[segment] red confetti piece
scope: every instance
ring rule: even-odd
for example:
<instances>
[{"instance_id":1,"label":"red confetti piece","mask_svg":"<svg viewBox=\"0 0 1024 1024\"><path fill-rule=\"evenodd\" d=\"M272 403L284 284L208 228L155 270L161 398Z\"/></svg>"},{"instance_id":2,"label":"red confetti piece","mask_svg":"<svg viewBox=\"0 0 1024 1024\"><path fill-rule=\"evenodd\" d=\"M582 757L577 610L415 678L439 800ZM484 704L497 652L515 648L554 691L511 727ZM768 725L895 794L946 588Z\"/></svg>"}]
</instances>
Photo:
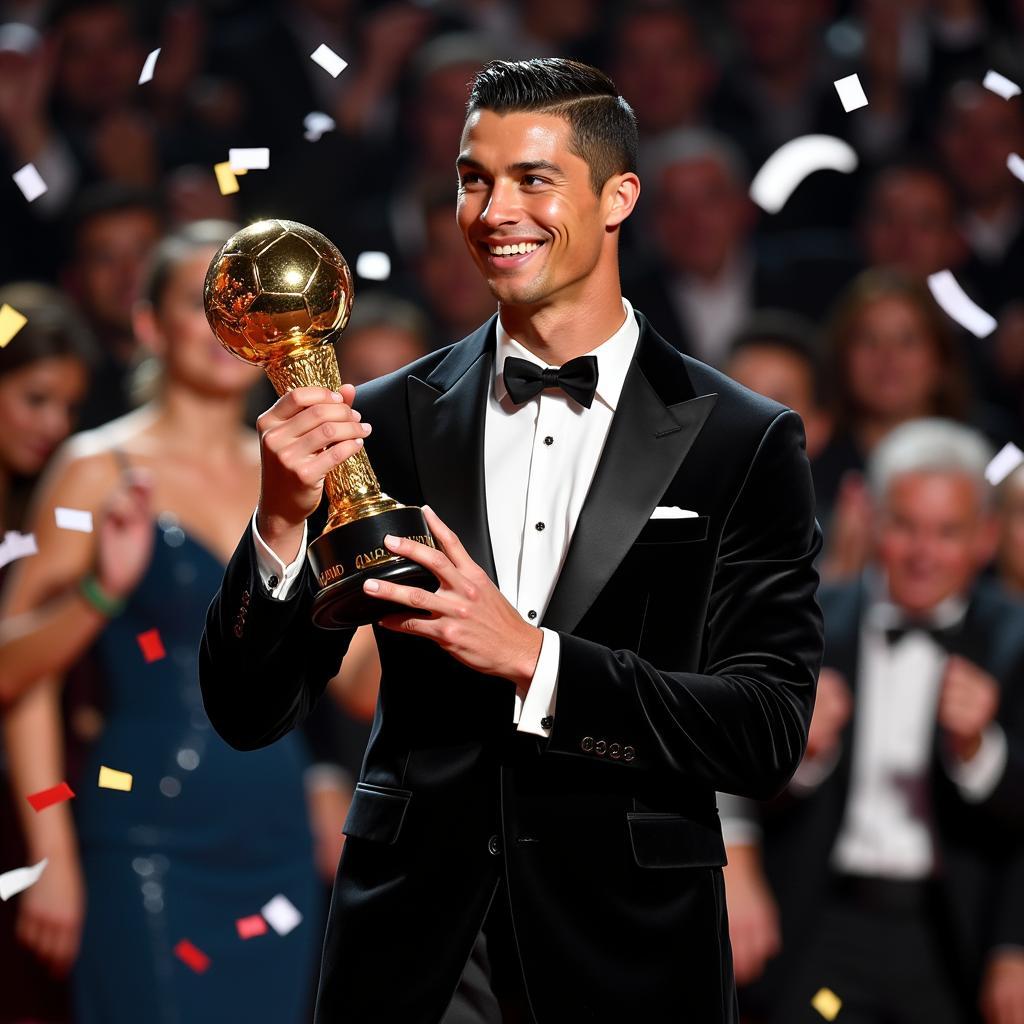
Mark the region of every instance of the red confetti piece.
<instances>
[{"instance_id":1,"label":"red confetti piece","mask_svg":"<svg viewBox=\"0 0 1024 1024\"><path fill-rule=\"evenodd\" d=\"M27 796L29 802L37 812L42 810L52 805L74 797L74 792L66 782L62 782L57 785Z\"/></svg>"},{"instance_id":2,"label":"red confetti piece","mask_svg":"<svg viewBox=\"0 0 1024 1024\"><path fill-rule=\"evenodd\" d=\"M267 933L268 929L264 919L261 915L257 914L242 918L236 920L236 927L239 935L243 940L259 936Z\"/></svg>"},{"instance_id":3,"label":"red confetti piece","mask_svg":"<svg viewBox=\"0 0 1024 1024\"><path fill-rule=\"evenodd\" d=\"M166 654L158 629L153 629L137 635L137 640L144 656L146 661L149 663L165 658Z\"/></svg>"},{"instance_id":4,"label":"red confetti piece","mask_svg":"<svg viewBox=\"0 0 1024 1024\"><path fill-rule=\"evenodd\" d=\"M210 964L210 958L187 939L181 939L174 948L175 955L194 971L201 974L206 971Z\"/></svg>"}]
</instances>

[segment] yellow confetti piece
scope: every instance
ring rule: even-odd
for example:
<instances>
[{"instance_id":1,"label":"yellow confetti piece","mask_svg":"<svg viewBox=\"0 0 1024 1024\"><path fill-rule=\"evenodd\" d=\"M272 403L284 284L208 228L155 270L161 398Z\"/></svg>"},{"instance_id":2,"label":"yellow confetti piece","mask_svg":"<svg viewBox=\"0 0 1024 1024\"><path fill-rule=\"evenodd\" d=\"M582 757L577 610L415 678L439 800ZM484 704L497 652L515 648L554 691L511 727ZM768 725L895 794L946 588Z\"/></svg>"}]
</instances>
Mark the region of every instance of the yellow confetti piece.
<instances>
[{"instance_id":1,"label":"yellow confetti piece","mask_svg":"<svg viewBox=\"0 0 1024 1024\"><path fill-rule=\"evenodd\" d=\"M841 1010L842 1000L828 988L820 988L811 1001L812 1006L826 1021L833 1021Z\"/></svg>"},{"instance_id":2,"label":"yellow confetti piece","mask_svg":"<svg viewBox=\"0 0 1024 1024\"><path fill-rule=\"evenodd\" d=\"M244 169L232 171L230 161L225 161L214 165L214 171L216 176L219 189L222 195L236 194L239 190L239 185L237 181L237 177L246 173Z\"/></svg>"},{"instance_id":3,"label":"yellow confetti piece","mask_svg":"<svg viewBox=\"0 0 1024 1024\"><path fill-rule=\"evenodd\" d=\"M27 322L27 318L5 302L0 308L0 348L5 347Z\"/></svg>"},{"instance_id":4,"label":"yellow confetti piece","mask_svg":"<svg viewBox=\"0 0 1024 1024\"><path fill-rule=\"evenodd\" d=\"M104 788L128 792L132 789L133 778L131 773L116 770L105 766L100 766L98 786Z\"/></svg>"}]
</instances>

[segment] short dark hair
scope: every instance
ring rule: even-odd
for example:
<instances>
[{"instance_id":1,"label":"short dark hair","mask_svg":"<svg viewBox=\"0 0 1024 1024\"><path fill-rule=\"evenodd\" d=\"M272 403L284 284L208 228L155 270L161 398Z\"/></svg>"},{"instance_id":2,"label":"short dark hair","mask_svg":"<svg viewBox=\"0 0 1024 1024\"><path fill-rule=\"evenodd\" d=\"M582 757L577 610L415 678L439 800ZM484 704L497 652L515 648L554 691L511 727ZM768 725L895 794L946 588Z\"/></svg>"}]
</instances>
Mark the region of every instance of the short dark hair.
<instances>
[{"instance_id":1,"label":"short dark hair","mask_svg":"<svg viewBox=\"0 0 1024 1024\"><path fill-rule=\"evenodd\" d=\"M151 188L110 181L94 183L82 190L73 205L65 222L67 250L73 252L84 228L95 219L124 212L140 211L150 214L162 231L166 216L164 204L159 194Z\"/></svg>"},{"instance_id":2,"label":"short dark hair","mask_svg":"<svg viewBox=\"0 0 1024 1024\"><path fill-rule=\"evenodd\" d=\"M638 129L634 112L605 73L591 66L565 58L534 58L520 61L491 61L476 75L467 104L467 116L478 110L488 110L501 115L512 112L527 111L549 114L564 118L570 125L570 150L588 164L592 189L599 195L608 179L614 174L637 171Z\"/></svg>"},{"instance_id":3,"label":"short dark hair","mask_svg":"<svg viewBox=\"0 0 1024 1024\"><path fill-rule=\"evenodd\" d=\"M817 405L824 406L828 400L824 368L817 337L813 325L801 315L785 309L763 309L754 312L744 325L732 339L729 350L729 359L750 348L766 347L781 350L799 359L807 366L811 379L813 399Z\"/></svg>"}]
</instances>

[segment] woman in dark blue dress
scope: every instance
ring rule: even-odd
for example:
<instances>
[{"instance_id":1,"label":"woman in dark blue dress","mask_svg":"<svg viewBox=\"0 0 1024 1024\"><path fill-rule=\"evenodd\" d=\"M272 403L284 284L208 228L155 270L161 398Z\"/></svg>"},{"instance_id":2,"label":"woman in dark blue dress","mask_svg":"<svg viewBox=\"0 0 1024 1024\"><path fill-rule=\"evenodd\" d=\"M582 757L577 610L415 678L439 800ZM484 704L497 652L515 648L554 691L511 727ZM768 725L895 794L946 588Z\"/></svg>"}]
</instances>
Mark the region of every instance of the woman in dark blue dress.
<instances>
[{"instance_id":1,"label":"woman in dark blue dress","mask_svg":"<svg viewBox=\"0 0 1024 1024\"><path fill-rule=\"evenodd\" d=\"M293 733L261 751L240 753L227 746L210 727L201 703L196 664L205 612L257 497L259 464L256 436L242 425L244 399L259 373L221 350L205 322L200 292L207 264L232 225L195 224L159 247L145 302L137 315L137 333L163 362L158 398L135 413L71 440L41 489L32 519L40 553L19 563L5 593L0 639L0 695L22 695L35 705L24 725L42 740L15 770L24 795L59 783L64 773L51 742L59 707L55 680L87 652L98 660L105 688L104 723L81 778L72 781L75 836L54 837L35 905L33 888L20 896L31 909L22 937L41 954L78 944L73 980L78 1024L199 1024L230 1021L277 1024L303 1021L320 938L320 901L303 780L308 759L301 735ZM242 939L236 924L281 895L302 917L293 930ZM54 509L60 506L93 512L92 533L57 528ZM85 881L84 923L61 912L78 876ZM98 787L101 766L132 774L130 792ZM177 953L183 940L203 954L197 962ZM37 820L66 813L66 806L40 811ZM156 659L146 645L155 639L161 648Z\"/></svg>"}]
</instances>

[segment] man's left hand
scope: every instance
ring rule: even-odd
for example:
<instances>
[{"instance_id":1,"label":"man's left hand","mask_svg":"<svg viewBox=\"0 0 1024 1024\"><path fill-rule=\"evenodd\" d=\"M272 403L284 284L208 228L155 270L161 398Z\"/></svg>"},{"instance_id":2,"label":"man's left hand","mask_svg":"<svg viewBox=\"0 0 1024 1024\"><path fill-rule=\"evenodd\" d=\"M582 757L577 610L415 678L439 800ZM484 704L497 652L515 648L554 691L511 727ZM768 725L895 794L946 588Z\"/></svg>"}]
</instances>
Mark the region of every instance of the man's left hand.
<instances>
[{"instance_id":1,"label":"man's left hand","mask_svg":"<svg viewBox=\"0 0 1024 1024\"><path fill-rule=\"evenodd\" d=\"M519 612L508 602L482 568L473 561L458 538L427 505L422 508L431 534L440 547L434 548L408 538L387 536L385 543L389 550L424 566L438 577L441 585L437 592L378 580L366 580L363 592L409 607L411 614L397 613L381 618L380 625L393 630L431 639L458 661L479 672L512 680L522 692L527 690L534 673L542 642L541 630L525 622Z\"/></svg>"},{"instance_id":2,"label":"man's left hand","mask_svg":"<svg viewBox=\"0 0 1024 1024\"><path fill-rule=\"evenodd\" d=\"M945 731L946 738L954 755L964 761L970 760L980 748L983 732L995 716L999 702L999 687L993 677L967 659L954 655L949 658L943 680L938 710L938 723Z\"/></svg>"}]
</instances>

